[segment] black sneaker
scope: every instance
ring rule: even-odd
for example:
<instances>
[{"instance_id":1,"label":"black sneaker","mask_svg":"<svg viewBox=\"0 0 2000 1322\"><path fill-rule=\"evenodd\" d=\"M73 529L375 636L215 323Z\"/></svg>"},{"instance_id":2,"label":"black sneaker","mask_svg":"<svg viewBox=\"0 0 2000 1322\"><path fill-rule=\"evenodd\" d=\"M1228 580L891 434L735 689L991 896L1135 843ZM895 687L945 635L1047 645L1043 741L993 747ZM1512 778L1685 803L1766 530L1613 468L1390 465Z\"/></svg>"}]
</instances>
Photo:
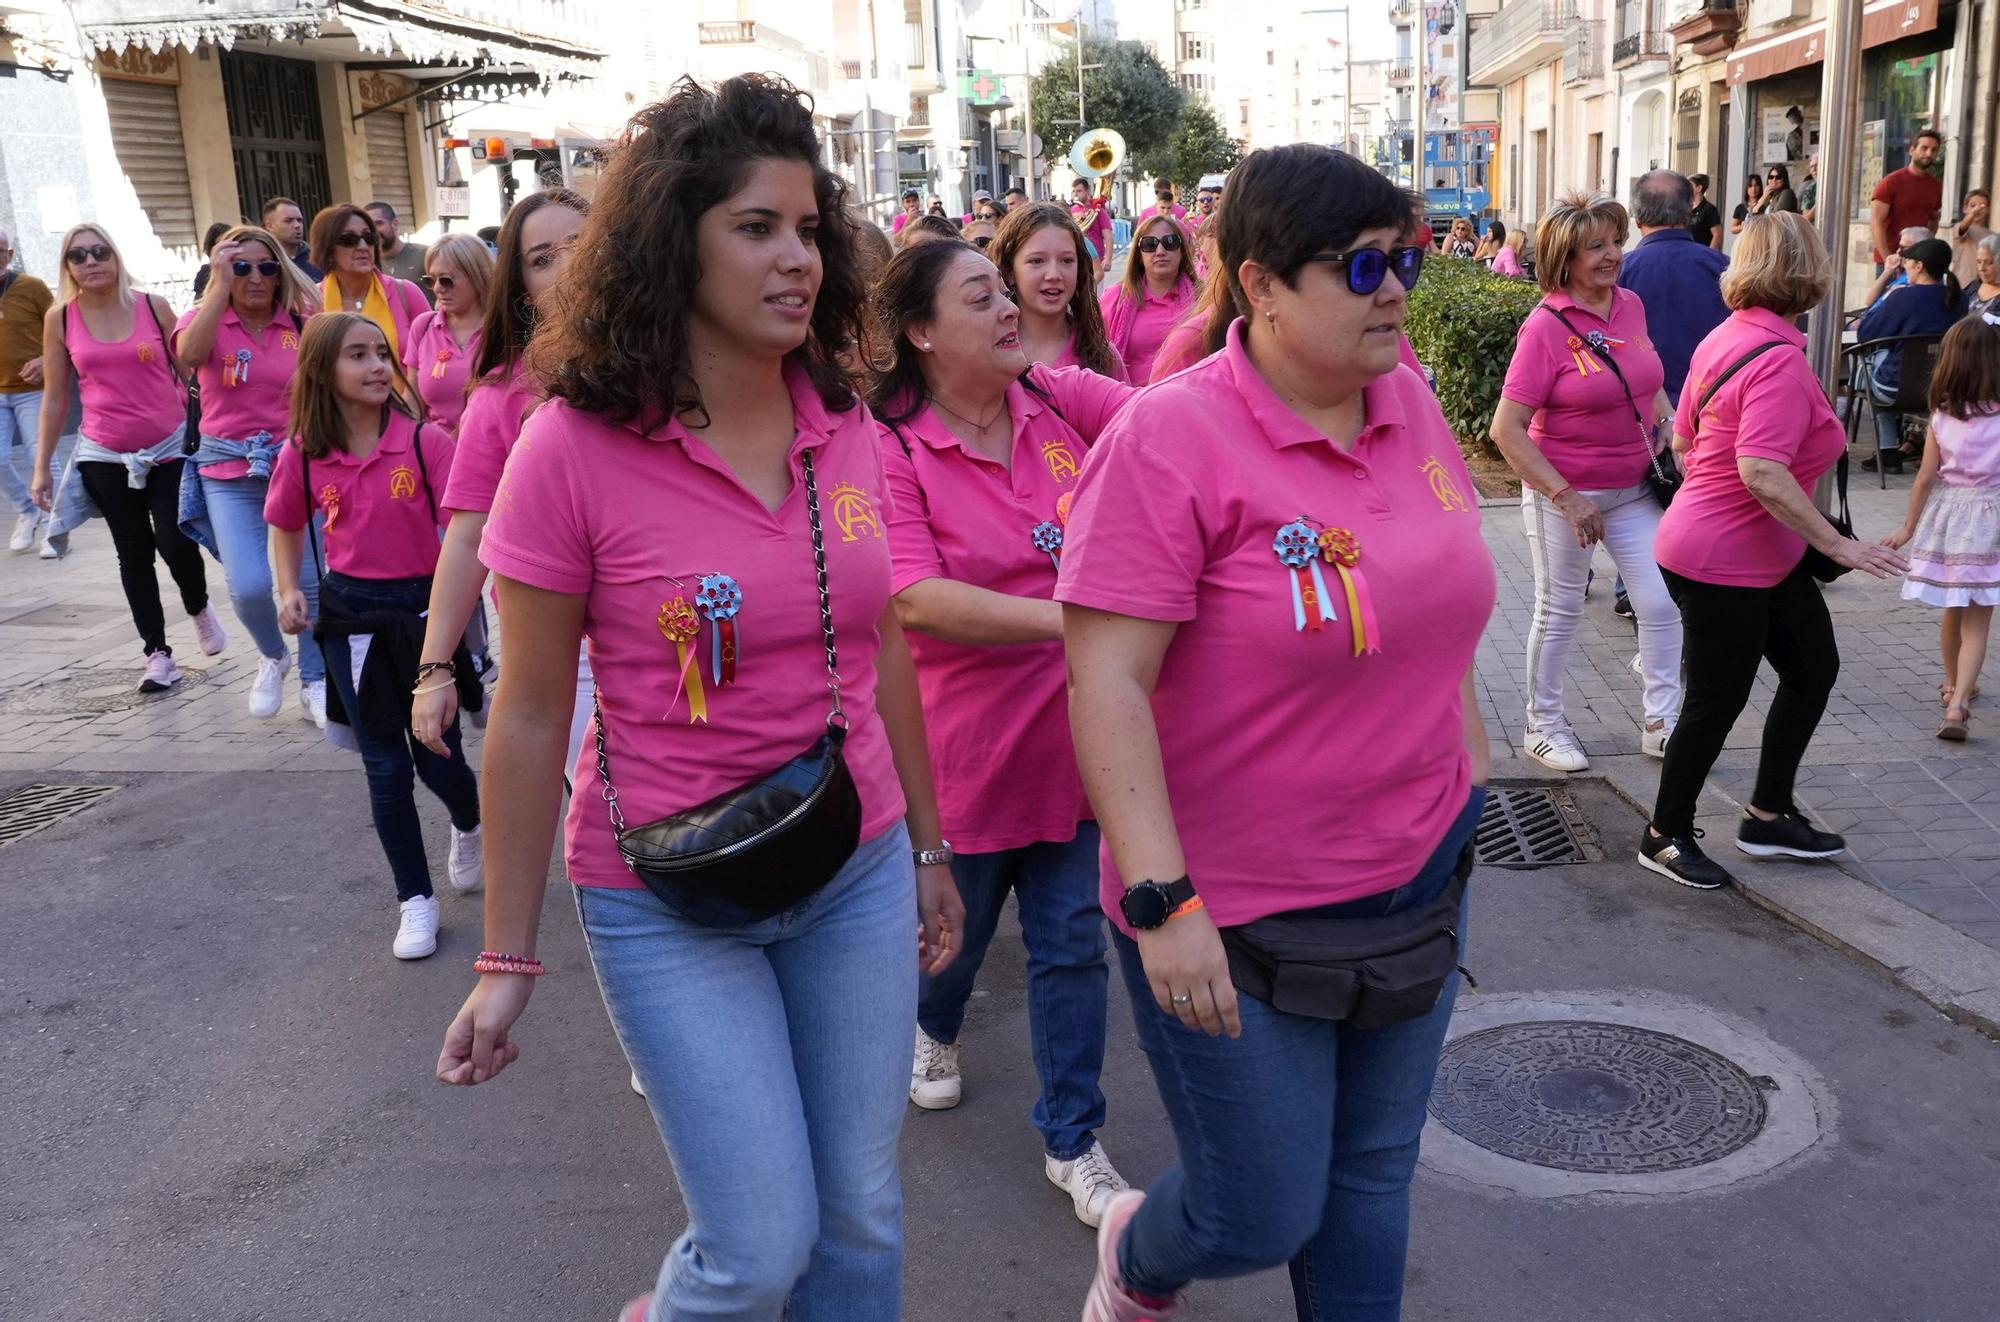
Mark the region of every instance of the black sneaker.
<instances>
[{"instance_id":1,"label":"black sneaker","mask_svg":"<svg viewBox=\"0 0 2000 1322\"><path fill-rule=\"evenodd\" d=\"M1613 609L1614 614L1622 619L1635 620L1635 614L1628 595L1621 593L1615 599Z\"/></svg>"},{"instance_id":2,"label":"black sneaker","mask_svg":"<svg viewBox=\"0 0 2000 1322\"><path fill-rule=\"evenodd\" d=\"M1756 857L1788 857L1802 859L1826 859L1845 851L1844 839L1839 835L1817 829L1794 809L1767 822L1746 812L1740 825L1736 845L1741 852Z\"/></svg>"},{"instance_id":3,"label":"black sneaker","mask_svg":"<svg viewBox=\"0 0 2000 1322\"><path fill-rule=\"evenodd\" d=\"M1641 866L1683 885L1699 889L1715 889L1731 884L1734 880L1727 871L1704 854L1696 840L1705 834L1700 828L1694 828L1692 836L1674 837L1657 836L1648 828L1643 831L1637 858Z\"/></svg>"}]
</instances>

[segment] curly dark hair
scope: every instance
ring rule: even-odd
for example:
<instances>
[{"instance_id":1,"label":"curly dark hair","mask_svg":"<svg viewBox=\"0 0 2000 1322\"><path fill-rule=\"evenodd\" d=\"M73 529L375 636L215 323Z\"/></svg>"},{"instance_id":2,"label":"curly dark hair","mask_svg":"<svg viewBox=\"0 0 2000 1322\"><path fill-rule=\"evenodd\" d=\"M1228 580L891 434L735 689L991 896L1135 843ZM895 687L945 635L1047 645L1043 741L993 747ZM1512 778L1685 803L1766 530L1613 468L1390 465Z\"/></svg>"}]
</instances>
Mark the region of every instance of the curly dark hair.
<instances>
[{"instance_id":1,"label":"curly dark hair","mask_svg":"<svg viewBox=\"0 0 2000 1322\"><path fill-rule=\"evenodd\" d=\"M1016 258L1034 232L1051 225L1063 229L1072 237L1077 255L1077 285L1068 308L1078 359L1086 367L1103 375L1117 377L1117 359L1111 347L1091 275L1095 267L1084 235L1065 206L1051 202L1034 202L1015 208L1001 221L994 241L987 251L1017 304L1021 302L1012 267Z\"/></svg>"},{"instance_id":2,"label":"curly dark hair","mask_svg":"<svg viewBox=\"0 0 2000 1322\"><path fill-rule=\"evenodd\" d=\"M917 354L911 351L906 335L909 325L935 318L938 297L948 266L967 254L985 261L985 253L962 239L939 238L904 247L881 271L871 298L868 341L872 354L868 401L874 417L891 427L913 417L925 407L931 395Z\"/></svg>"},{"instance_id":3,"label":"curly dark hair","mask_svg":"<svg viewBox=\"0 0 2000 1322\"><path fill-rule=\"evenodd\" d=\"M710 89L684 77L667 97L636 114L610 154L568 272L529 349L528 365L547 385L548 393L615 422L631 422L654 409L667 416L707 414L691 372L689 326L695 288L702 277L697 236L701 216L737 192L748 169L759 160L800 161L812 168L820 221L816 241L824 271L805 342L788 356L806 371L829 410L853 408L856 395L836 356L857 337L865 296L855 228L843 181L824 166L812 123L810 98L780 78L751 74L729 79Z\"/></svg>"},{"instance_id":4,"label":"curly dark hair","mask_svg":"<svg viewBox=\"0 0 2000 1322\"><path fill-rule=\"evenodd\" d=\"M553 188L528 195L512 206L500 228L494 286L482 327L481 345L470 376L474 384L498 368L513 366L527 349L537 324L537 308L528 293L522 271L521 233L528 218L546 206L559 205L587 215L590 205L581 195L567 188Z\"/></svg>"}]
</instances>

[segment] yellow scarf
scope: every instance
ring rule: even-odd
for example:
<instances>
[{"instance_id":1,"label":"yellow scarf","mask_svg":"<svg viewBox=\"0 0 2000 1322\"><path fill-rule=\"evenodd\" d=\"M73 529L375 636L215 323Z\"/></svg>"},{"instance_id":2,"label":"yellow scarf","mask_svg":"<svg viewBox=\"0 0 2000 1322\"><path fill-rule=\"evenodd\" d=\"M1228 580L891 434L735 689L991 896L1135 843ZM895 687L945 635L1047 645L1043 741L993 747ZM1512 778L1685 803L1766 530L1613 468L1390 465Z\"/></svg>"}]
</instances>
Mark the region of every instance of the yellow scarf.
<instances>
[{"instance_id":1,"label":"yellow scarf","mask_svg":"<svg viewBox=\"0 0 2000 1322\"><path fill-rule=\"evenodd\" d=\"M385 335L393 357L400 361L401 356L398 333L380 274L371 274L371 284L360 313L375 322ZM329 310L348 310L336 275L328 274L323 285L323 307Z\"/></svg>"}]
</instances>

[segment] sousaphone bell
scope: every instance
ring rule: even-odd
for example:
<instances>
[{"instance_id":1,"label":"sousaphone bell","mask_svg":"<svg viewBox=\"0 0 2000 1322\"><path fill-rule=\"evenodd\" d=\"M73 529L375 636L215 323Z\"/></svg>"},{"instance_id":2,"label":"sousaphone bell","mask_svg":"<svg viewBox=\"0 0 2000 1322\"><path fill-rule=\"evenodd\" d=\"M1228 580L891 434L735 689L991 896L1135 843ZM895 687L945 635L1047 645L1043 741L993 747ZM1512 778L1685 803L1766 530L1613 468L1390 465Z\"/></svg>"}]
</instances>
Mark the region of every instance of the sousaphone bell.
<instances>
[{"instance_id":1,"label":"sousaphone bell","mask_svg":"<svg viewBox=\"0 0 2000 1322\"><path fill-rule=\"evenodd\" d=\"M1105 180L1119 168L1126 153L1125 139L1116 130L1107 128L1094 128L1078 136L1069 157L1069 162L1074 172L1080 177Z\"/></svg>"}]
</instances>

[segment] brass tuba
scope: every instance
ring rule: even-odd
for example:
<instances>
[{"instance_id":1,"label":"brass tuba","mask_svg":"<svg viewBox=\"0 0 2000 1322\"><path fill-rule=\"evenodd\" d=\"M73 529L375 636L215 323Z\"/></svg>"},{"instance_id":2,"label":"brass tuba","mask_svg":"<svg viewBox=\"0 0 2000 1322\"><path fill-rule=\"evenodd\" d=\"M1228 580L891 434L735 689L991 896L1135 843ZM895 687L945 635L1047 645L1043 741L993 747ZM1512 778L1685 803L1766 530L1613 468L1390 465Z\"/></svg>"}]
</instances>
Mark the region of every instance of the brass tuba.
<instances>
[{"instance_id":1,"label":"brass tuba","mask_svg":"<svg viewBox=\"0 0 2000 1322\"><path fill-rule=\"evenodd\" d=\"M1073 170L1079 177L1104 180L1103 191L1108 194L1110 178L1122 163L1127 149L1122 135L1115 130L1107 128L1096 128L1080 134L1070 153L1069 162Z\"/></svg>"}]
</instances>

